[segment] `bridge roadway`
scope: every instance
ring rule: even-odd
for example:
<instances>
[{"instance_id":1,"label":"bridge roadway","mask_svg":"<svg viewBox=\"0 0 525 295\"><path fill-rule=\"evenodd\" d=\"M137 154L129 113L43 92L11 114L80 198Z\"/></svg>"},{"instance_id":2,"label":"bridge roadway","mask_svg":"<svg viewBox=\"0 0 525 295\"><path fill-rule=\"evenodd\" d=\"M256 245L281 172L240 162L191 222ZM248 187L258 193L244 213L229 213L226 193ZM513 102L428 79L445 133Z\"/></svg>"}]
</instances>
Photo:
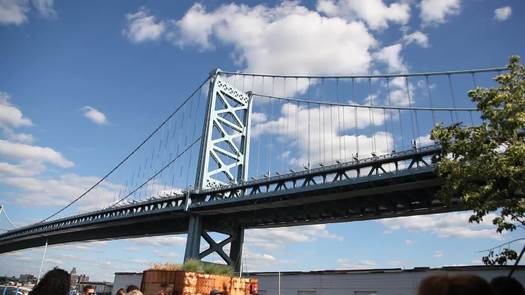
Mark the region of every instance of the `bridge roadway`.
<instances>
[{"instance_id":1,"label":"bridge roadway","mask_svg":"<svg viewBox=\"0 0 525 295\"><path fill-rule=\"evenodd\" d=\"M90 240L104 240L187 233L190 213L201 215L206 229L210 231L224 232L233 225L248 228L273 227L363 220L454 211L463 209L457 200L445 206L435 195L442 182L434 173L435 167L430 158L440 151L438 147L432 146L367 159L301 171L204 191L191 191L178 195L139 202L22 227L0 235L0 253L45 245L46 239L50 245Z\"/></svg>"}]
</instances>

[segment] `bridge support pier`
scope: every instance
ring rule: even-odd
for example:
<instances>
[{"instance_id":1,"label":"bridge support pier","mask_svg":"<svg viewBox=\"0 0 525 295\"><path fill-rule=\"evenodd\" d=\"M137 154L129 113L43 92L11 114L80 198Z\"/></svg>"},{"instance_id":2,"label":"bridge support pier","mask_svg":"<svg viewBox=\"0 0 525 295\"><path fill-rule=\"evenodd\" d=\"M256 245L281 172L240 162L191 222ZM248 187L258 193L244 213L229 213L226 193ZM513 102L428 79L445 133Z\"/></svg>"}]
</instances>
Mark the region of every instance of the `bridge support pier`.
<instances>
[{"instance_id":1,"label":"bridge support pier","mask_svg":"<svg viewBox=\"0 0 525 295\"><path fill-rule=\"evenodd\" d=\"M221 241L215 241L214 239L204 227L202 217L198 215L190 215L187 240L186 245L184 261L191 259L195 259L200 260L213 253L217 253L226 263L234 268L234 271L239 272L241 267L241 261L244 236L244 230L241 226L232 227L232 229L225 233L229 236ZM209 245L209 247L201 252L200 250L201 238L205 240ZM224 251L224 247L230 243L230 251L229 255Z\"/></svg>"}]
</instances>

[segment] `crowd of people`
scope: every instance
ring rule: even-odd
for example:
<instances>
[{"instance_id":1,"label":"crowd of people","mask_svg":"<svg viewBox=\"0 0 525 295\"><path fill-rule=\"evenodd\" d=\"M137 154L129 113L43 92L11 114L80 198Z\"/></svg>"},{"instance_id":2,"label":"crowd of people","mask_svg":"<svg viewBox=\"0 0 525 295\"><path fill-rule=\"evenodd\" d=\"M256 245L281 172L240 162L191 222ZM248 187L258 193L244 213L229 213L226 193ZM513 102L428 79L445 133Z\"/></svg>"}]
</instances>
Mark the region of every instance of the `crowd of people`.
<instances>
[{"instance_id":1,"label":"crowd of people","mask_svg":"<svg viewBox=\"0 0 525 295\"><path fill-rule=\"evenodd\" d=\"M519 281L513 278L505 277L498 277L493 279L490 283L481 277L474 275L458 275L436 274L425 278L420 284L417 295L525 295L525 290ZM46 273L29 294L32 295L68 295L70 292L70 274L64 270L56 268ZM131 285L125 289L121 288L114 294L121 295L143 295L139 287ZM175 295L168 284L160 285L159 295ZM96 295L96 290L94 286L86 285L83 289L82 295ZM217 290L211 290L210 295L227 295Z\"/></svg>"}]
</instances>

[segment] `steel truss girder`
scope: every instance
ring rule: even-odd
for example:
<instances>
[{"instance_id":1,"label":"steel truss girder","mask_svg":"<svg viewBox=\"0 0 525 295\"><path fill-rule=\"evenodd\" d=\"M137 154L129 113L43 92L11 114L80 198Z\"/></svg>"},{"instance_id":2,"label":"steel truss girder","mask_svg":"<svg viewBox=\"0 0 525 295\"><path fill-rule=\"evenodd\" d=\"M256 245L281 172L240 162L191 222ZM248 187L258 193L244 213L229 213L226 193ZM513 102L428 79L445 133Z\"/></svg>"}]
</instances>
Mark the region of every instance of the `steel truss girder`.
<instances>
[{"instance_id":1,"label":"steel truss girder","mask_svg":"<svg viewBox=\"0 0 525 295\"><path fill-rule=\"evenodd\" d=\"M116 221L170 211L171 213L175 210L184 211L186 206L187 198L187 194L175 194L169 197L149 200L92 212L64 218L44 223L35 224L20 228L0 235L0 240L8 239L12 239L23 236L44 234L50 232L69 229L74 227L100 223Z\"/></svg>"},{"instance_id":2,"label":"steel truss girder","mask_svg":"<svg viewBox=\"0 0 525 295\"><path fill-rule=\"evenodd\" d=\"M252 104L252 100L250 96L225 82L220 76L220 72L216 71L211 78L208 102L208 106L203 134L196 181L195 186L197 190L221 187L245 181L247 177L248 168L249 146L250 116Z\"/></svg>"},{"instance_id":3,"label":"steel truss girder","mask_svg":"<svg viewBox=\"0 0 525 295\"><path fill-rule=\"evenodd\" d=\"M429 163L431 158L439 152L440 148L436 146L432 146L383 156L360 160L312 169L258 180L245 182L237 185L232 185L226 188L211 189L200 192L199 201L193 202L202 204L204 203L218 201L225 199L248 198L256 195L309 187L324 184L335 183L356 178L370 177L376 175L388 175L386 167L393 166L395 171L417 169L421 167L434 167ZM363 170L368 170L367 174L362 175ZM405 168L401 169L403 163Z\"/></svg>"},{"instance_id":4,"label":"steel truss girder","mask_svg":"<svg viewBox=\"0 0 525 295\"><path fill-rule=\"evenodd\" d=\"M152 199L131 204L64 218L43 223L34 224L0 234L0 242L33 235L39 235L57 231L132 218L137 218L167 212L179 211L183 212L187 210L191 212L193 208L206 206L208 204L212 205L223 200L242 200L270 193L283 192L293 189L315 189L317 185L337 183L351 179L363 179L365 181L367 176L359 177L359 171L376 167L380 165L391 164L396 166L396 171L416 171L420 163L428 169L432 169L432 165L428 163L428 158L439 153L439 147L430 147L407 151L384 156L319 168L255 181L245 182L239 185L233 185L227 188L201 191L194 191L159 199ZM409 165L402 167L398 164L404 161L410 161ZM374 177L384 175L388 177L389 173L369 176ZM353 178L350 175L352 171L357 175Z\"/></svg>"},{"instance_id":5,"label":"steel truss girder","mask_svg":"<svg viewBox=\"0 0 525 295\"><path fill-rule=\"evenodd\" d=\"M242 247L244 235L244 229L239 226L233 226L226 231L227 237L221 241L215 241L212 236L210 236L202 216L196 215L190 215L187 241L184 261L191 259L196 259L200 260L213 253L217 253L224 261L228 265L232 266L236 271L240 270L241 257L242 253ZM209 246L206 250L200 251L201 238L207 242ZM225 252L224 247L230 243L230 251L229 255Z\"/></svg>"}]
</instances>

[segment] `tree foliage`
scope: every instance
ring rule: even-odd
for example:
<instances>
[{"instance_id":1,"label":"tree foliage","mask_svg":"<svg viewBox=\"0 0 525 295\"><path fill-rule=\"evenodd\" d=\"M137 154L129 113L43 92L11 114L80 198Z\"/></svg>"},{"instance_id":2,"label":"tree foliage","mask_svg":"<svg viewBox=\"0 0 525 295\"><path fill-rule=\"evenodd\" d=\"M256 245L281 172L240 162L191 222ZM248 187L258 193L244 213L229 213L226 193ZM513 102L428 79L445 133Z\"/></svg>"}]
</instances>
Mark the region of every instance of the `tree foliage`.
<instances>
[{"instance_id":1,"label":"tree foliage","mask_svg":"<svg viewBox=\"0 0 525 295\"><path fill-rule=\"evenodd\" d=\"M525 68L520 62L520 58L516 56L511 56L507 71L496 77L497 86L490 88L479 88L469 91L468 95L477 105L482 121L478 126L466 127L459 123L449 126L437 125L432 131L431 138L441 145L441 151L437 163L437 172L445 181L439 193L447 202L454 198L460 198L465 206L473 211L469 221L478 223L491 212L495 214L492 220L498 233L515 230L517 226L525 224L525 144L523 135L525 124Z\"/></svg>"}]
</instances>

